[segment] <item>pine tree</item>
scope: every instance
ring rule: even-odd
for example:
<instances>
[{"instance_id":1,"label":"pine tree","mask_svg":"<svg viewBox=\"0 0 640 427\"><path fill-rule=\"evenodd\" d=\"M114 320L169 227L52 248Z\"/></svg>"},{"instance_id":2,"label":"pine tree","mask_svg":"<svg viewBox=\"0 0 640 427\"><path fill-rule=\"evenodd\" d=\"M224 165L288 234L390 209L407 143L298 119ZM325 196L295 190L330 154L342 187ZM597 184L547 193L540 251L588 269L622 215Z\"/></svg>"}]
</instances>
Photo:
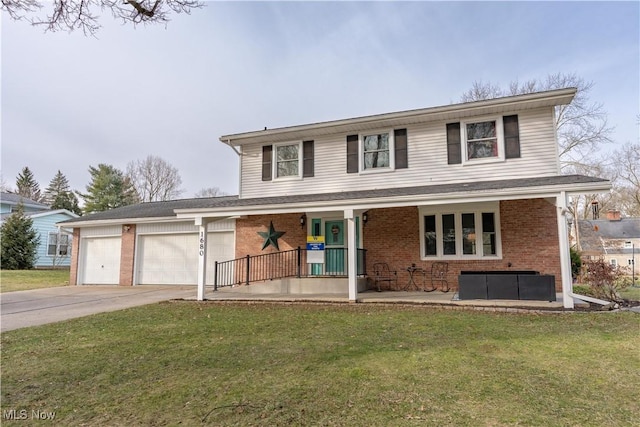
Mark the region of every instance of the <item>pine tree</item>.
<instances>
[{"instance_id":1,"label":"pine tree","mask_svg":"<svg viewBox=\"0 0 640 427\"><path fill-rule=\"evenodd\" d=\"M40 239L33 227L33 220L24 215L24 208L22 204L19 204L15 212L7 218L0 228L0 267L3 269L12 270L33 269L37 255L37 249Z\"/></svg>"},{"instance_id":2,"label":"pine tree","mask_svg":"<svg viewBox=\"0 0 640 427\"><path fill-rule=\"evenodd\" d=\"M91 182L86 188L88 193L79 195L85 200L84 212L87 213L104 211L115 208L129 205L139 202L139 197L130 180L119 170L110 165L99 164L97 168L92 166L89 167L89 171L92 178Z\"/></svg>"},{"instance_id":3,"label":"pine tree","mask_svg":"<svg viewBox=\"0 0 640 427\"><path fill-rule=\"evenodd\" d=\"M79 208L77 196L71 191L67 178L59 169L56 174L48 186L45 190L43 198L43 202L51 206L51 209L66 209L79 215L81 214L81 209Z\"/></svg>"},{"instance_id":4,"label":"pine tree","mask_svg":"<svg viewBox=\"0 0 640 427\"><path fill-rule=\"evenodd\" d=\"M16 179L16 185L17 189L16 194L29 199L39 202L41 199L41 193L39 185L35 178L33 174L28 167L24 167L18 175Z\"/></svg>"}]
</instances>

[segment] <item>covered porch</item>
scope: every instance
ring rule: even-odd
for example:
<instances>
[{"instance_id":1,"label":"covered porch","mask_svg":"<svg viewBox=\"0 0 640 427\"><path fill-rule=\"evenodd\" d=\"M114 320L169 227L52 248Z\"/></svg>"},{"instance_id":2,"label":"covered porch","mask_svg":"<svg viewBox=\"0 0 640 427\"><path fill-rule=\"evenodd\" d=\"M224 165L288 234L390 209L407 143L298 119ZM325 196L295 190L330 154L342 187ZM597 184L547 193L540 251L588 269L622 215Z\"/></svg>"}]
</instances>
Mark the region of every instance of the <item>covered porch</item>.
<instances>
[{"instance_id":1,"label":"covered porch","mask_svg":"<svg viewBox=\"0 0 640 427\"><path fill-rule=\"evenodd\" d=\"M556 176L552 177L433 185L417 187L280 197L240 199L224 205L207 208L175 211L179 219L192 218L201 229L199 276L197 300L209 299L207 274L220 274L206 271L206 227L209 222L236 217L236 259L279 253L305 245L309 237L324 236L327 248L343 255L320 267L305 263L303 275L298 267L297 277L343 272L346 283L346 300L352 302L379 301L388 302L398 298L407 298L410 292L369 293L362 279L371 276L373 263L382 262L390 264L399 273L399 285L388 289L394 291L402 290L410 275L409 268L415 265L426 268L434 262L445 261L450 265L447 278L453 291L439 297L438 292L411 294L420 301L438 301L441 305L464 306L470 303L453 299L458 287L458 276L465 270L485 271L534 270L555 277L555 287L560 296L555 303L571 310L580 296L573 295L567 221L569 195L608 191L610 184L606 180L581 176ZM215 298L233 298L239 291L234 287L217 289ZM487 306L502 305L505 301L488 300L474 305ZM325 293L319 288L315 292L304 294L319 299ZM362 262L359 252L366 253L366 262ZM533 303L516 300L516 306ZM273 298L284 298L280 292L275 292ZM229 274L236 275L240 271L237 267ZM333 293L330 298L342 298Z\"/></svg>"}]
</instances>

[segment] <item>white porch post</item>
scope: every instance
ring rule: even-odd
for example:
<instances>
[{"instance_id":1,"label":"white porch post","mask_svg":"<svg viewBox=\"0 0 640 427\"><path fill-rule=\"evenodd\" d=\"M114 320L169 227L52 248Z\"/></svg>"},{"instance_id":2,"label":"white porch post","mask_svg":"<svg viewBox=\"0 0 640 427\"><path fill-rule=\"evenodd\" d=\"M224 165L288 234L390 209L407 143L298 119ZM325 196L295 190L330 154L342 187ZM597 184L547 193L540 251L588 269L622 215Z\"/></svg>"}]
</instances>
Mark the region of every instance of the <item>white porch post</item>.
<instances>
[{"instance_id":1,"label":"white porch post","mask_svg":"<svg viewBox=\"0 0 640 427\"><path fill-rule=\"evenodd\" d=\"M203 301L204 297L206 280L207 252L207 241L208 235L207 230L208 220L198 216L195 220L195 224L199 226L198 247L198 272L197 295L197 301Z\"/></svg>"},{"instance_id":2,"label":"white porch post","mask_svg":"<svg viewBox=\"0 0 640 427\"><path fill-rule=\"evenodd\" d=\"M562 283L563 308L574 309L574 301L571 295L573 292L572 280L571 263L567 224L565 215L568 211L567 196L563 190L556 198L558 230Z\"/></svg>"},{"instance_id":3,"label":"white porch post","mask_svg":"<svg viewBox=\"0 0 640 427\"><path fill-rule=\"evenodd\" d=\"M353 209L348 209L344 211L344 217L347 221L348 263L348 278L349 302L355 302L357 298L357 253L356 230L355 217Z\"/></svg>"}]
</instances>

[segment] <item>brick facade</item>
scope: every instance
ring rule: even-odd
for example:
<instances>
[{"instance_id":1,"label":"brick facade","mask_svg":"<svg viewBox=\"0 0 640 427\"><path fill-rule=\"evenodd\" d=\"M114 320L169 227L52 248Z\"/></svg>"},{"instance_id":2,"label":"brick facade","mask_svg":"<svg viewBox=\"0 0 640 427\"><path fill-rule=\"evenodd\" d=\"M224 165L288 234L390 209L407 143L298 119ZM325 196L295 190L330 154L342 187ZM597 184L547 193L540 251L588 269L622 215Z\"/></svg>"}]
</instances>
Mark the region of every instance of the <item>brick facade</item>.
<instances>
[{"instance_id":1,"label":"brick facade","mask_svg":"<svg viewBox=\"0 0 640 427\"><path fill-rule=\"evenodd\" d=\"M73 238L72 251L70 265L70 276L69 285L73 286L77 285L78 265L80 246L81 241L80 238L80 228L73 228Z\"/></svg>"},{"instance_id":2,"label":"brick facade","mask_svg":"<svg viewBox=\"0 0 640 427\"><path fill-rule=\"evenodd\" d=\"M134 265L135 253L136 229L135 224L128 224L122 227L121 255L120 264L119 286L133 286Z\"/></svg>"},{"instance_id":3,"label":"brick facade","mask_svg":"<svg viewBox=\"0 0 640 427\"><path fill-rule=\"evenodd\" d=\"M502 260L457 260L449 261L448 282L452 288L457 289L457 278L461 270L534 270L544 274L555 275L557 291L561 291L561 273L556 210L553 204L543 199L500 201L500 214L502 253ZM363 246L367 251L367 269L371 270L374 262L385 262L398 272L398 288L403 288L409 280L408 272L404 269L413 263L429 270L431 263L420 259L419 213L417 207L403 207L368 210L369 220L363 229ZM280 251L284 251L306 246L306 229L300 227L300 214L250 216L236 221L236 257L277 252L275 248L271 247L261 250L264 239L256 233L267 230L271 220L276 230L286 232L279 240Z\"/></svg>"}]
</instances>

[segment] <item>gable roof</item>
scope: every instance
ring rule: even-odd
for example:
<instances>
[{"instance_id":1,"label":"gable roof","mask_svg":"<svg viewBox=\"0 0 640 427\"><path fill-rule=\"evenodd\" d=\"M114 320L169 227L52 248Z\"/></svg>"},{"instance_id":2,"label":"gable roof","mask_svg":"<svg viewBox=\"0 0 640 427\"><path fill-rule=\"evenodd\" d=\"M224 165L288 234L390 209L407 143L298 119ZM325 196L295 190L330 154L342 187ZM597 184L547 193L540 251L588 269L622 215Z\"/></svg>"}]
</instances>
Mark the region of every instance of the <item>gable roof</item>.
<instances>
[{"instance_id":1,"label":"gable roof","mask_svg":"<svg viewBox=\"0 0 640 427\"><path fill-rule=\"evenodd\" d=\"M88 215L59 223L66 226L80 226L92 223L119 223L136 220L191 218L204 215L221 217L263 213L304 212L308 209L341 209L347 206L356 206L367 209L378 207L385 207L422 204L432 201L440 203L447 200L453 203L467 201L472 196L477 198L486 197L499 198L508 193L512 197L544 197L562 191L579 191L584 188L590 191L607 191L611 184L605 179L576 175L561 176L500 180L396 188L285 196L278 196L240 199L236 196L229 196L199 199L190 199L162 202L143 203Z\"/></svg>"},{"instance_id":2,"label":"gable roof","mask_svg":"<svg viewBox=\"0 0 640 427\"><path fill-rule=\"evenodd\" d=\"M467 117L518 111L537 108L570 104L577 91L576 87L561 89L476 101L434 107L381 114L301 125L262 130L221 136L218 140L230 146L239 146L249 143L281 142L341 133L355 133L375 127L395 127L440 120L457 121Z\"/></svg>"},{"instance_id":3,"label":"gable roof","mask_svg":"<svg viewBox=\"0 0 640 427\"><path fill-rule=\"evenodd\" d=\"M605 247L611 246L607 241L613 240L626 241L633 239L640 239L640 218L623 218L618 221L612 221L607 219L589 220L578 220L579 230L580 245L583 251L590 252L602 252ZM631 253L631 249L616 248L618 249L607 250L608 253L613 253L612 250L618 253Z\"/></svg>"},{"instance_id":4,"label":"gable roof","mask_svg":"<svg viewBox=\"0 0 640 427\"><path fill-rule=\"evenodd\" d=\"M4 204L13 205L17 205L21 203L26 207L39 208L46 210L50 207L47 205L22 196L18 194L5 192L0 192L0 203Z\"/></svg>"}]
</instances>

